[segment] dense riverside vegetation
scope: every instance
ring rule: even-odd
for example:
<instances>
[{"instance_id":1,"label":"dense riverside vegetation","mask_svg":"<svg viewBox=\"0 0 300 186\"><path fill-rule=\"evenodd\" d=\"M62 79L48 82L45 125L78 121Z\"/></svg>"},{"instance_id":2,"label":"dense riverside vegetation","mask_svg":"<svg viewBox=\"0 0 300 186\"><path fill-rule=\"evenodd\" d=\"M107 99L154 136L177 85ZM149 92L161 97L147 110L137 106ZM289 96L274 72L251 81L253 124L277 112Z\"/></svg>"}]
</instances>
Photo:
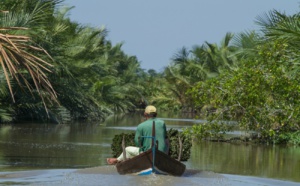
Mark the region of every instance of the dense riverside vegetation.
<instances>
[{"instance_id":1,"label":"dense riverside vegetation","mask_svg":"<svg viewBox=\"0 0 300 186\"><path fill-rule=\"evenodd\" d=\"M0 72L0 119L2 123L26 121L41 121L55 123L67 123L78 120L103 120L110 114L122 112L130 112L150 104L154 104L161 109L194 113L199 117L208 119L206 126L196 125L184 133L199 139L211 136L221 138L220 132L225 132L231 129L215 121L236 121L241 129L258 132L256 137L261 142L300 144L299 122L300 118L299 76L300 14L288 15L274 10L254 19L256 24L260 25L260 30L244 32L235 34L227 33L219 44L206 42L190 48L183 47L171 57L172 61L161 73L151 69L146 71L140 67L140 63L136 57L128 55L122 50L122 42L114 45L106 38L108 33L106 28L95 28L72 21L67 16L70 8L61 6L64 0L1 0L0 5L0 59L1 65Z\"/></svg>"}]
</instances>

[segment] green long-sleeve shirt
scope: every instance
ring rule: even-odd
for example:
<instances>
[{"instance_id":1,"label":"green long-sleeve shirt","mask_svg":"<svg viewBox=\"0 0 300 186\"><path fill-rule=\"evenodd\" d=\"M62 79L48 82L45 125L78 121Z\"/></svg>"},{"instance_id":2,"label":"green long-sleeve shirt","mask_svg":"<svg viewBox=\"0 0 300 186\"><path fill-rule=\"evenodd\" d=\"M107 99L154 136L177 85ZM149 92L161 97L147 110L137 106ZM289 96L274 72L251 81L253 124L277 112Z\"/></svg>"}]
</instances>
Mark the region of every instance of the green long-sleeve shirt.
<instances>
[{"instance_id":1,"label":"green long-sleeve shirt","mask_svg":"<svg viewBox=\"0 0 300 186\"><path fill-rule=\"evenodd\" d=\"M152 139L150 138L140 138L140 143L139 141L139 137L144 136L152 136L152 128L153 120L155 123L155 133L156 139L158 142L158 150L167 153L167 145L165 141L167 137L166 125L165 124L163 120L155 118L151 118L147 120L138 125L135 135L135 143L137 147L140 147L141 145L140 151L146 151L151 148L152 143Z\"/></svg>"}]
</instances>

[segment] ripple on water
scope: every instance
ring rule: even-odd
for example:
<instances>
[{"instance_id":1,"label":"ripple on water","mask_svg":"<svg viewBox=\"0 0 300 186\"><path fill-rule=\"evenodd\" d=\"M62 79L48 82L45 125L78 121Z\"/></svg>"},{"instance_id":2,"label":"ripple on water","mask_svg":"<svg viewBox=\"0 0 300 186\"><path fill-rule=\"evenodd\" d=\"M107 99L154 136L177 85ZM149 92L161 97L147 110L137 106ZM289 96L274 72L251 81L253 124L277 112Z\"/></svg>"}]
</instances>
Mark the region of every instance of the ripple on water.
<instances>
[{"instance_id":1,"label":"ripple on water","mask_svg":"<svg viewBox=\"0 0 300 186\"><path fill-rule=\"evenodd\" d=\"M129 185L146 186L180 186L184 185L195 186L241 186L239 185L248 186L278 186L283 185L294 186L299 185L299 183L254 177L220 174L208 171L204 171L188 169L185 172L182 177L177 177L165 175L161 175L153 174L144 176L126 175L119 175L116 170L115 166L101 166L97 167L73 170L75 169L59 169L45 170L23 171L0 173L0 184L4 184L8 183L11 185L41 185L45 186L49 185L62 186L70 185L91 186L97 186L101 185L110 186L125 186Z\"/></svg>"},{"instance_id":2,"label":"ripple on water","mask_svg":"<svg viewBox=\"0 0 300 186\"><path fill-rule=\"evenodd\" d=\"M126 175L119 175L116 170L115 166L100 166L102 167L97 167L78 170L75 174L71 175L67 181L68 185L72 179L72 184L89 185L131 185L152 186L154 185L159 186L170 185L174 186L191 185L199 186L204 185L226 185L226 180L227 180L224 176L212 172L195 170L187 170L182 177L178 177L163 175L153 174L144 176Z\"/></svg>"}]
</instances>

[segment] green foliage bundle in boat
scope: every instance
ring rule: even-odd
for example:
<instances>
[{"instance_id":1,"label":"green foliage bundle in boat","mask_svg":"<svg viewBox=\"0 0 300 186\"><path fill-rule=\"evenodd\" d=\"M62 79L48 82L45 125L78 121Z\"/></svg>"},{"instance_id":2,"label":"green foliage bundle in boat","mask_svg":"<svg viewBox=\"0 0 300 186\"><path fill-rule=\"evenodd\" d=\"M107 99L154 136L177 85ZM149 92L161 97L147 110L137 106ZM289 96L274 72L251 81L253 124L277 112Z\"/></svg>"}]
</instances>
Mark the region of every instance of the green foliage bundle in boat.
<instances>
[{"instance_id":1,"label":"green foliage bundle in boat","mask_svg":"<svg viewBox=\"0 0 300 186\"><path fill-rule=\"evenodd\" d=\"M122 152L122 145L123 135L125 139L125 146L135 146L134 140L135 134L136 133L132 132L130 133L122 133L114 136L113 141L111 145L112 153L113 157L118 157Z\"/></svg>"},{"instance_id":2,"label":"green foliage bundle in boat","mask_svg":"<svg viewBox=\"0 0 300 186\"><path fill-rule=\"evenodd\" d=\"M171 129L167 131L167 133L170 144L169 154L172 158L179 159L181 160L179 161L186 161L190 158L191 148L192 146L191 139L183 135L182 133L175 129ZM111 145L112 153L113 157L118 157L122 152L122 144L123 136L125 139L125 146L135 146L134 139L135 134L136 133L133 132L129 133L122 133L114 136L113 141ZM180 152L181 149L181 154Z\"/></svg>"},{"instance_id":3,"label":"green foliage bundle in boat","mask_svg":"<svg viewBox=\"0 0 300 186\"><path fill-rule=\"evenodd\" d=\"M191 138L186 136L187 135L183 135L183 133L178 131L178 130L170 128L172 129L168 130L168 136L170 144L169 154L172 158L179 159L181 160L179 161L187 161L190 157L191 152L192 142Z\"/></svg>"}]
</instances>

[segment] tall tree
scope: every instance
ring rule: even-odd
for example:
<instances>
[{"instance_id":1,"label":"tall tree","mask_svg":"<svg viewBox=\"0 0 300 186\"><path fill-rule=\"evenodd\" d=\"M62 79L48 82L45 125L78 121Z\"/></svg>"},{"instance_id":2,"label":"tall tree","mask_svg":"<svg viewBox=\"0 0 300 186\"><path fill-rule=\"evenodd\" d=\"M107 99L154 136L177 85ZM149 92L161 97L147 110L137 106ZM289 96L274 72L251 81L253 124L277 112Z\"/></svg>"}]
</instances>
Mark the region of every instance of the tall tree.
<instances>
[{"instance_id":1,"label":"tall tree","mask_svg":"<svg viewBox=\"0 0 300 186\"><path fill-rule=\"evenodd\" d=\"M11 77L17 82L20 87L25 86L34 96L34 89L42 100L44 104L45 108L47 108L46 102L57 102L57 96L47 76L52 66L50 62L52 59L48 53L31 38L33 32L29 29L28 29L43 23L52 12L55 4L61 2L56 0L48 1L35 1L35 4L29 4L32 2L24 1L8 1L6 0L0 4L0 9L3 10L0 16L0 46L1 50L0 57L0 63L8 85L12 99L15 100L13 91L10 80ZM29 75L32 81L32 83L27 79L26 75Z\"/></svg>"}]
</instances>

